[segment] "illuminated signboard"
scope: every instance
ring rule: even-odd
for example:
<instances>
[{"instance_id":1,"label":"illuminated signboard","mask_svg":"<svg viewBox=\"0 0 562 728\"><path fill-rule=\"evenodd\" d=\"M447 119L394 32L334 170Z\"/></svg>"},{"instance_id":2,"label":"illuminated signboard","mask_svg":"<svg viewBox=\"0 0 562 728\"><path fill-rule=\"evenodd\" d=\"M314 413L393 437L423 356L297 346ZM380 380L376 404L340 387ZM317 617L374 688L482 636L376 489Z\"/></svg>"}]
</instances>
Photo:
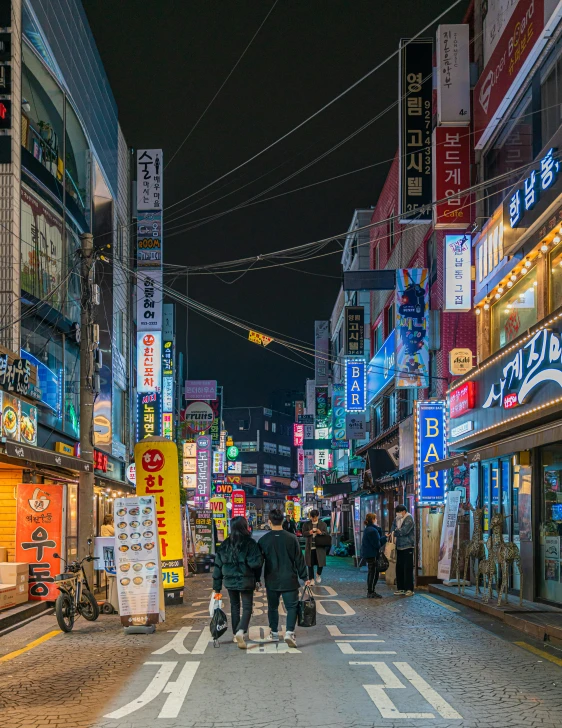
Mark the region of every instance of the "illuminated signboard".
<instances>
[{"instance_id":1,"label":"illuminated signboard","mask_svg":"<svg viewBox=\"0 0 562 728\"><path fill-rule=\"evenodd\" d=\"M367 391L366 380L366 364L364 360L360 359L347 359L345 362L345 391L346 401L345 408L347 412L364 412L366 409L366 395Z\"/></svg>"},{"instance_id":2,"label":"illuminated signboard","mask_svg":"<svg viewBox=\"0 0 562 728\"><path fill-rule=\"evenodd\" d=\"M451 391L449 396L450 416L452 418L456 418L461 416L475 407L476 393L476 383L473 381L468 381L457 388Z\"/></svg>"},{"instance_id":3,"label":"illuminated signboard","mask_svg":"<svg viewBox=\"0 0 562 728\"><path fill-rule=\"evenodd\" d=\"M527 178L523 181L523 185L514 192L509 199L509 221L512 228L518 227L525 213L533 209L540 198L541 193L549 189L556 181L559 173L560 165L555 157L556 149L551 148L548 152L540 161L538 170L532 170Z\"/></svg>"},{"instance_id":4,"label":"illuminated signboard","mask_svg":"<svg viewBox=\"0 0 562 728\"><path fill-rule=\"evenodd\" d=\"M199 499L206 499L210 498L211 492L211 473L212 469L211 456L211 438L208 436L199 436L196 441L197 445L197 477L196 494Z\"/></svg>"},{"instance_id":5,"label":"illuminated signboard","mask_svg":"<svg viewBox=\"0 0 562 728\"><path fill-rule=\"evenodd\" d=\"M161 436L161 425L162 421L160 393L153 392L151 393L137 393L137 440L140 441L149 436Z\"/></svg>"},{"instance_id":6,"label":"illuminated signboard","mask_svg":"<svg viewBox=\"0 0 562 728\"><path fill-rule=\"evenodd\" d=\"M293 438L294 446L298 447L302 447L304 440L304 425L296 423L293 426Z\"/></svg>"},{"instance_id":7,"label":"illuminated signboard","mask_svg":"<svg viewBox=\"0 0 562 728\"><path fill-rule=\"evenodd\" d=\"M161 332L157 331L153 332L137 332L137 392L159 392L161 387Z\"/></svg>"},{"instance_id":8,"label":"illuminated signboard","mask_svg":"<svg viewBox=\"0 0 562 728\"><path fill-rule=\"evenodd\" d=\"M173 435L173 417L172 413L164 412L162 415L162 436L166 438L171 440Z\"/></svg>"},{"instance_id":9,"label":"illuminated signboard","mask_svg":"<svg viewBox=\"0 0 562 728\"><path fill-rule=\"evenodd\" d=\"M468 312L472 306L471 246L471 235L445 235L445 311L452 312Z\"/></svg>"},{"instance_id":10,"label":"illuminated signboard","mask_svg":"<svg viewBox=\"0 0 562 728\"><path fill-rule=\"evenodd\" d=\"M415 415L415 454L414 473L419 503L435 503L444 502L445 497L446 471L442 470L426 473L424 469L427 465L433 463L446 457L447 449L446 441L447 435L446 401L417 401Z\"/></svg>"}]
</instances>

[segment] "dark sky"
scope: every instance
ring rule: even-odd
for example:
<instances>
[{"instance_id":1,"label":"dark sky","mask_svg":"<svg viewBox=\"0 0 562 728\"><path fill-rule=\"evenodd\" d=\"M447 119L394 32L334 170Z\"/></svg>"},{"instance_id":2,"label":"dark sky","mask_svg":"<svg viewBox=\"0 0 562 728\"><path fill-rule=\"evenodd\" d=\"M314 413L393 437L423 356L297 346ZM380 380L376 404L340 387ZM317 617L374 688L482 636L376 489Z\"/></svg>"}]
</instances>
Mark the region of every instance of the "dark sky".
<instances>
[{"instance_id":1,"label":"dark sky","mask_svg":"<svg viewBox=\"0 0 562 728\"><path fill-rule=\"evenodd\" d=\"M193 193L258 152L329 101L395 50L401 38L414 34L450 5L450 0L391 0L281 0L216 101L164 174L165 207ZM164 148L164 160L171 158L233 66L273 3L260 0L159 0L154 4L133 0L84 0L84 5L119 108L120 124L130 147ZM171 227L231 208L257 194L318 156L397 100L397 58L393 59L348 95L281 144L220 183L197 205L198 195L165 213L164 263L198 265L239 258L294 246L347 230L355 208L374 206L390 163L230 214L172 237ZM211 275L190 275L189 297L253 323L313 343L313 320L329 318L339 289L340 253L298 266L317 275L283 268L249 273L230 286ZM228 406L268 404L270 391L280 388L302 388L311 371L244 340L191 312L189 316L189 378L216 378L224 386ZM396 108L336 151L270 194L275 194L391 158L398 144ZM239 192L177 222L166 220L206 203L266 173L270 173ZM180 349L185 349L185 310L179 310L177 336ZM445 22L460 22L469 0L449 13ZM185 280L175 284L185 292ZM277 347L284 355L295 355Z\"/></svg>"}]
</instances>

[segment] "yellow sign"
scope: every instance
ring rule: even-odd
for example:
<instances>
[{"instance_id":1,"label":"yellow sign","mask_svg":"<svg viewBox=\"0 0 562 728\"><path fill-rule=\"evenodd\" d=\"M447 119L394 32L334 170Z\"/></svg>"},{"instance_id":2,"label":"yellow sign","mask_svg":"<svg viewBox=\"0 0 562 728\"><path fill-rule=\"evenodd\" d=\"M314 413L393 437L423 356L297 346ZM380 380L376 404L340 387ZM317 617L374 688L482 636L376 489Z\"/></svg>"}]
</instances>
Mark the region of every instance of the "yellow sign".
<instances>
[{"instance_id":1,"label":"yellow sign","mask_svg":"<svg viewBox=\"0 0 562 728\"><path fill-rule=\"evenodd\" d=\"M249 333L249 341L265 347L273 341L273 338L267 336L258 332L250 330Z\"/></svg>"},{"instance_id":2,"label":"yellow sign","mask_svg":"<svg viewBox=\"0 0 562 728\"><path fill-rule=\"evenodd\" d=\"M155 496L156 510L156 524L142 524L142 509L139 515L143 531L154 529L154 545L158 544L161 561L164 591L178 591L183 593L184 583L183 552L177 447L174 443L162 438L152 437L135 444L136 484L137 496L150 495Z\"/></svg>"},{"instance_id":3,"label":"yellow sign","mask_svg":"<svg viewBox=\"0 0 562 728\"><path fill-rule=\"evenodd\" d=\"M213 514L214 523L217 530L217 538L220 543L228 537L227 516L227 503L225 498L219 497L212 497L209 502L209 507Z\"/></svg>"},{"instance_id":4,"label":"yellow sign","mask_svg":"<svg viewBox=\"0 0 562 728\"><path fill-rule=\"evenodd\" d=\"M55 442L55 451L62 454L70 455L74 455L74 447L62 442Z\"/></svg>"}]
</instances>

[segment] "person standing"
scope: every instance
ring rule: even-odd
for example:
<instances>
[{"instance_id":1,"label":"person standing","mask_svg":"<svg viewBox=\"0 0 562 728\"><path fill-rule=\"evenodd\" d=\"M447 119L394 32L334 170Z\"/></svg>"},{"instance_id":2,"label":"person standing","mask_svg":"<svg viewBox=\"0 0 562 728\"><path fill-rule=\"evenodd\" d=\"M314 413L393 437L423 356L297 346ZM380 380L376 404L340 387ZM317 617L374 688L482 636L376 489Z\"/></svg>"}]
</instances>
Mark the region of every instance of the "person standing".
<instances>
[{"instance_id":1,"label":"person standing","mask_svg":"<svg viewBox=\"0 0 562 728\"><path fill-rule=\"evenodd\" d=\"M215 593L220 593L223 583L228 590L231 606L231 619L234 638L240 649L246 649L247 645L243 636L248 630L253 607L253 596L256 588L260 583L263 564L263 556L260 548L251 535L247 521L243 516L232 518L230 535L219 547L216 554L213 575L213 589Z\"/></svg>"},{"instance_id":2,"label":"person standing","mask_svg":"<svg viewBox=\"0 0 562 728\"><path fill-rule=\"evenodd\" d=\"M301 549L296 536L283 529L283 512L278 509L272 509L269 513L269 522L270 530L258 542L265 560L264 575L268 607L268 619L271 632L267 640L274 641L279 641L279 604L282 597L287 615L286 620L285 642L291 647L296 648L297 644L295 634L299 596L299 577L308 586L311 582L307 578L307 572Z\"/></svg>"},{"instance_id":3,"label":"person standing","mask_svg":"<svg viewBox=\"0 0 562 728\"><path fill-rule=\"evenodd\" d=\"M381 598L380 594L376 593L376 587L379 577L379 573L377 563L380 549L386 542L386 536L382 535L382 530L376 525L377 517L375 513L367 513L364 522L365 528L363 534L361 545L361 558L365 559L368 566L367 587L367 598Z\"/></svg>"},{"instance_id":4,"label":"person standing","mask_svg":"<svg viewBox=\"0 0 562 728\"><path fill-rule=\"evenodd\" d=\"M282 526L284 530L296 536L297 529L297 525L295 520L293 514L287 513L283 522Z\"/></svg>"},{"instance_id":5,"label":"person standing","mask_svg":"<svg viewBox=\"0 0 562 728\"><path fill-rule=\"evenodd\" d=\"M415 526L413 516L409 514L405 505L401 504L395 508L395 518L391 528L391 533L395 539L397 555L396 562L396 595L414 596L414 558L415 536Z\"/></svg>"},{"instance_id":6,"label":"person standing","mask_svg":"<svg viewBox=\"0 0 562 728\"><path fill-rule=\"evenodd\" d=\"M324 522L319 520L319 510L311 510L309 514L310 521L305 523L303 527L302 533L306 540L305 557L306 564L308 568L308 574L310 581L314 580L316 584L320 584L322 580L321 575L326 563L326 546L317 546L315 537L320 534L328 534L327 526ZM313 570L316 565L316 578Z\"/></svg>"},{"instance_id":7,"label":"person standing","mask_svg":"<svg viewBox=\"0 0 562 728\"><path fill-rule=\"evenodd\" d=\"M113 518L111 514L106 514L104 517L103 523L101 527L101 537L111 537L115 535L114 527Z\"/></svg>"}]
</instances>

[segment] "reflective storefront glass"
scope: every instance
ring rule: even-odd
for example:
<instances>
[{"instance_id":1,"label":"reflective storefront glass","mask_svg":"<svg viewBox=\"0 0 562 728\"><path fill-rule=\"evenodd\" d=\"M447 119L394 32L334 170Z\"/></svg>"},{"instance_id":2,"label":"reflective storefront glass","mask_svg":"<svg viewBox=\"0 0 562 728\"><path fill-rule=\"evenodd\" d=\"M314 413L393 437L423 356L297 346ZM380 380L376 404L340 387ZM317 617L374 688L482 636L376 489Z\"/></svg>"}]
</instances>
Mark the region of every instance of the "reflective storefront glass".
<instances>
[{"instance_id":1,"label":"reflective storefront glass","mask_svg":"<svg viewBox=\"0 0 562 728\"><path fill-rule=\"evenodd\" d=\"M540 458L541 466L541 518L539 528L540 539L539 550L539 596L546 600L562 604L562 584L561 555L560 551L562 534L562 442L541 448Z\"/></svg>"},{"instance_id":2,"label":"reflective storefront glass","mask_svg":"<svg viewBox=\"0 0 562 728\"><path fill-rule=\"evenodd\" d=\"M527 273L524 277L502 296L500 300L492 306L492 351L496 351L504 347L537 322L537 272L536 267Z\"/></svg>"}]
</instances>

